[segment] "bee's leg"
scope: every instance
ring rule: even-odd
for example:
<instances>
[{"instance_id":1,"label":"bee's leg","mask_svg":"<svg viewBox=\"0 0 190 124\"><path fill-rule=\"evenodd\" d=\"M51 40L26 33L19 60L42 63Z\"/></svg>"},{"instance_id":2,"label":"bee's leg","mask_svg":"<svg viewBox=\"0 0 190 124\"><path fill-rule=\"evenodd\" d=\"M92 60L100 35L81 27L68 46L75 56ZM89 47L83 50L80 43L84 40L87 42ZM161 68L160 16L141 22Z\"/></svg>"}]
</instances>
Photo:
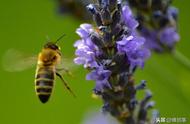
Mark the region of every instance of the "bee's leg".
<instances>
[{"instance_id":1,"label":"bee's leg","mask_svg":"<svg viewBox=\"0 0 190 124\"><path fill-rule=\"evenodd\" d=\"M63 68L56 68L57 73L58 72L63 71L68 74L68 75L73 77L73 73L72 75L71 71L67 70L69 69Z\"/></svg>"},{"instance_id":2,"label":"bee's leg","mask_svg":"<svg viewBox=\"0 0 190 124\"><path fill-rule=\"evenodd\" d=\"M59 73L56 72L56 74L61 80L68 91L75 97L76 97L76 96L69 86L68 85L68 84Z\"/></svg>"}]
</instances>

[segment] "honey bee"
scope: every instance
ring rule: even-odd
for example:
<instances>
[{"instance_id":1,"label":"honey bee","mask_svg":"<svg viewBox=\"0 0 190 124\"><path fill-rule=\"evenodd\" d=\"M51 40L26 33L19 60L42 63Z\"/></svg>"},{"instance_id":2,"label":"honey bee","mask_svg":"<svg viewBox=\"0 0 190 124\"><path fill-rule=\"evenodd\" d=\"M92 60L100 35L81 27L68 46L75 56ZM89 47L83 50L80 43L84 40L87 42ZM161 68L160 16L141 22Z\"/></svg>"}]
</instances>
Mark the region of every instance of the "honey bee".
<instances>
[{"instance_id":1,"label":"honey bee","mask_svg":"<svg viewBox=\"0 0 190 124\"><path fill-rule=\"evenodd\" d=\"M53 86L54 86L55 76L56 75L59 77L64 84L67 89L75 96L75 95L61 75L62 74L59 74L58 70L63 70L67 72L67 71L65 68L57 69L56 66L61 63L61 53L60 49L57 45L56 42L48 42L48 43L44 45L44 47L40 53L39 52L38 59L36 72L35 81L35 86L36 92L41 102L43 103L47 102L52 92Z\"/></svg>"},{"instance_id":2,"label":"honey bee","mask_svg":"<svg viewBox=\"0 0 190 124\"><path fill-rule=\"evenodd\" d=\"M68 84L64 79L60 73L61 71L65 71L66 73L70 74L70 71L67 69L63 67L62 68L58 68L59 66L62 62L63 61L61 52L60 48L57 44L57 42L63 37L61 37L55 42L47 42L42 49L37 58L37 65L35 79L35 91L37 95L42 103L46 103L49 99L52 93L53 88L55 84L55 80L56 76L60 78L67 90L75 97L76 97L74 93L68 85ZM13 66L9 68L6 68L7 66L7 63L5 62L9 61L5 58L8 58L6 57L13 53L17 58L20 57L22 58L18 52L14 50L11 50L7 52L4 58L4 68L8 71L21 71L27 68L30 66L34 65L33 62L35 60L34 57L29 57L26 59L18 62ZM19 69L18 64L19 66L23 65L25 67L20 68Z\"/></svg>"}]
</instances>

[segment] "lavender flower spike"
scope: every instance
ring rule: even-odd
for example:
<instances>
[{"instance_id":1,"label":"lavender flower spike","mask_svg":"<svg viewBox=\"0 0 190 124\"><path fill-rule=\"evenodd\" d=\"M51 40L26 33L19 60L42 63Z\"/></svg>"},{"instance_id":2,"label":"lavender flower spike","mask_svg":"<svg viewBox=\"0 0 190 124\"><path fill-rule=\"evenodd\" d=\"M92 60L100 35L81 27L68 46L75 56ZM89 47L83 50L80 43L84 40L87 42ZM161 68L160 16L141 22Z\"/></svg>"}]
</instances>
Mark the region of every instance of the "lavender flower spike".
<instances>
[{"instance_id":1,"label":"lavender flower spike","mask_svg":"<svg viewBox=\"0 0 190 124\"><path fill-rule=\"evenodd\" d=\"M87 68L90 72L86 77L87 80L94 80L96 83L94 90L93 90L95 94L101 96L104 104L102 109L105 113L109 113L123 124L134 124L147 121L147 114L143 115L143 118L137 118L140 113L141 116L142 110L147 113L147 111L150 105L148 101L150 97L147 100L147 96L143 101L143 105L139 104L138 100L136 98L136 92L139 90L144 89L145 83L139 85L143 86L135 86L133 75L137 67L143 68L146 59L150 57L150 52L145 46L145 39L138 36L136 32L136 28L138 25L137 21L133 17L132 13L127 5L122 5L120 0L98 0L97 3L88 5L87 8L91 13L96 26L93 26L89 24L82 24L75 32L82 38L73 45L76 47L76 56L77 56L74 60L75 63L84 65L84 68ZM136 106L139 106L139 113L138 115L135 115Z\"/></svg>"}]
</instances>

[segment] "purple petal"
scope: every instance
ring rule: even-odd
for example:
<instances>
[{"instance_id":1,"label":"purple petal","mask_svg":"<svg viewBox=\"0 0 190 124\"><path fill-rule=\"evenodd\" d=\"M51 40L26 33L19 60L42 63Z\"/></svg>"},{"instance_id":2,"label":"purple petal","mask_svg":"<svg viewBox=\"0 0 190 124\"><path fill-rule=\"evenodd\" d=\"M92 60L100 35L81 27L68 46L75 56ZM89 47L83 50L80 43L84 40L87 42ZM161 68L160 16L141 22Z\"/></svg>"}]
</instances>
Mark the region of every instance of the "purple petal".
<instances>
[{"instance_id":1,"label":"purple petal","mask_svg":"<svg viewBox=\"0 0 190 124\"><path fill-rule=\"evenodd\" d=\"M128 44L126 43L134 38L133 36L128 36L130 37L124 38L120 41L117 42L118 45L123 45Z\"/></svg>"},{"instance_id":2,"label":"purple petal","mask_svg":"<svg viewBox=\"0 0 190 124\"><path fill-rule=\"evenodd\" d=\"M95 69L94 71L92 71L86 75L86 80L97 80L98 78L96 74L96 73Z\"/></svg>"},{"instance_id":3,"label":"purple petal","mask_svg":"<svg viewBox=\"0 0 190 124\"><path fill-rule=\"evenodd\" d=\"M75 63L80 65L85 63L85 59L81 58L82 57L78 57L74 59L74 61Z\"/></svg>"},{"instance_id":4,"label":"purple petal","mask_svg":"<svg viewBox=\"0 0 190 124\"><path fill-rule=\"evenodd\" d=\"M174 43L178 41L179 41L179 37L178 33L177 33L175 28L171 27L164 29L160 34L160 41L165 44L169 46L173 46Z\"/></svg>"},{"instance_id":5,"label":"purple petal","mask_svg":"<svg viewBox=\"0 0 190 124\"><path fill-rule=\"evenodd\" d=\"M80 28L77 29L76 32L81 38L85 38L89 37L90 31L91 33L92 26L89 24L82 24L81 23Z\"/></svg>"},{"instance_id":6,"label":"purple petal","mask_svg":"<svg viewBox=\"0 0 190 124\"><path fill-rule=\"evenodd\" d=\"M75 42L73 46L76 47L80 46L82 43L82 42L83 41L79 40Z\"/></svg>"},{"instance_id":7,"label":"purple petal","mask_svg":"<svg viewBox=\"0 0 190 124\"><path fill-rule=\"evenodd\" d=\"M139 24L138 23L134 18L130 9L128 6L124 6L122 9L122 12L124 21L126 24L130 29L134 29L138 27Z\"/></svg>"}]
</instances>

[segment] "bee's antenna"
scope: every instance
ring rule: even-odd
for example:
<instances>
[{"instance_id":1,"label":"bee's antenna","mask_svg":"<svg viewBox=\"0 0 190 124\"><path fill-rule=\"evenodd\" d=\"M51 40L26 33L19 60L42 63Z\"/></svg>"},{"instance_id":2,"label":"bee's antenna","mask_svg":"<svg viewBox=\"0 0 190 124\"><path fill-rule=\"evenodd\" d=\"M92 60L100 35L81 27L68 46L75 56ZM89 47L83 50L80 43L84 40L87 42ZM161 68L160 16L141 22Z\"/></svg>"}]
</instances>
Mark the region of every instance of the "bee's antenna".
<instances>
[{"instance_id":1,"label":"bee's antenna","mask_svg":"<svg viewBox=\"0 0 190 124\"><path fill-rule=\"evenodd\" d=\"M50 41L50 39L49 35L46 35L46 40L49 41Z\"/></svg>"},{"instance_id":2,"label":"bee's antenna","mask_svg":"<svg viewBox=\"0 0 190 124\"><path fill-rule=\"evenodd\" d=\"M49 36L50 35L46 35L46 41L45 42L47 43L51 41L51 40Z\"/></svg>"},{"instance_id":3,"label":"bee's antenna","mask_svg":"<svg viewBox=\"0 0 190 124\"><path fill-rule=\"evenodd\" d=\"M57 43L57 42L61 40L65 35L65 34L61 35L55 42L56 45Z\"/></svg>"}]
</instances>

